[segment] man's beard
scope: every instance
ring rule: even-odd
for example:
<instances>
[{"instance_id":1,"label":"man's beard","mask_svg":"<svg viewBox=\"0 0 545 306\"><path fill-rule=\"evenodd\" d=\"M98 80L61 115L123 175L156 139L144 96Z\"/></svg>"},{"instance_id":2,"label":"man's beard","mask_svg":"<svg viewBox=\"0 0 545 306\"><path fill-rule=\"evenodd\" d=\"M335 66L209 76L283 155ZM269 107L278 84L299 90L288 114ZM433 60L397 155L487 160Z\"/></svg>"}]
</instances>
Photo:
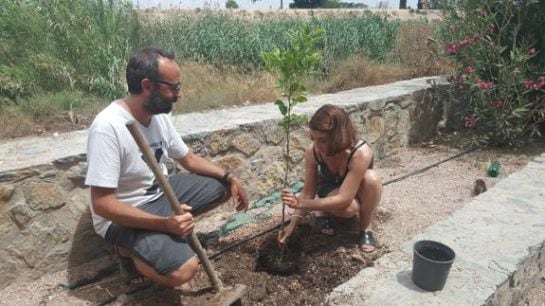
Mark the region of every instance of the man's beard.
<instances>
[{"instance_id":1,"label":"man's beard","mask_svg":"<svg viewBox=\"0 0 545 306\"><path fill-rule=\"evenodd\" d=\"M177 98L168 99L161 96L159 92L154 92L148 100L144 104L144 108L153 115L164 113L169 113L172 111L173 103L176 102Z\"/></svg>"}]
</instances>

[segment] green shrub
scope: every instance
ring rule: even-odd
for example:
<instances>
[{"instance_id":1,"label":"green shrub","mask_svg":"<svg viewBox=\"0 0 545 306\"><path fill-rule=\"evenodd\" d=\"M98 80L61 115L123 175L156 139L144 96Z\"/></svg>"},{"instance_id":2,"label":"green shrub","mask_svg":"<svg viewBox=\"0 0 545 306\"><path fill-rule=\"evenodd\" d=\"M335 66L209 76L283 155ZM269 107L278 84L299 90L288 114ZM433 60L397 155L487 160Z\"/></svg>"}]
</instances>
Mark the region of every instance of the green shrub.
<instances>
[{"instance_id":1,"label":"green shrub","mask_svg":"<svg viewBox=\"0 0 545 306\"><path fill-rule=\"evenodd\" d=\"M527 137L540 135L540 128L545 120L545 59L543 55L545 50L545 1L528 1L463 0L446 6L447 25L443 31L446 52L456 63L456 74L449 77L451 97L462 102L464 110L463 125L474 132L475 142L502 145L517 144Z\"/></svg>"},{"instance_id":2,"label":"green shrub","mask_svg":"<svg viewBox=\"0 0 545 306\"><path fill-rule=\"evenodd\" d=\"M122 83L119 82L119 69L132 51L140 44L139 33L139 22L135 12L127 1L101 0L74 0L70 1L58 0L43 1L37 0L20 1L16 0L3 0L0 12L0 68L2 72L1 84L10 84L9 89L2 88L0 94L14 95L20 97L37 90L50 91L57 91L69 89L78 89L87 92L97 87L91 81L99 76L116 89L100 90L96 92L106 98L113 98L124 92Z\"/></svg>"},{"instance_id":3,"label":"green shrub","mask_svg":"<svg viewBox=\"0 0 545 306\"><path fill-rule=\"evenodd\" d=\"M39 93L27 99L20 100L20 108L22 112L32 117L36 121L41 121L61 116L66 111L74 110L86 107L98 101L93 98L84 95L84 93L77 91L62 91L54 93Z\"/></svg>"},{"instance_id":4,"label":"green shrub","mask_svg":"<svg viewBox=\"0 0 545 306\"><path fill-rule=\"evenodd\" d=\"M271 50L276 46L285 48L289 45L288 32L297 30L304 21L295 17L283 16L271 19L265 18L245 19L233 17L227 14L219 12L206 12L200 15L174 14L168 18L150 20L144 30L144 44L158 46L175 52L179 58L192 60L220 65L235 65L245 67L249 69L261 68L260 54ZM330 64L339 59L345 59L354 54L364 53L373 59L384 60L388 52L394 48L400 23L398 20L389 20L382 16L368 12L363 12L358 15L331 16L322 18L313 18L309 20L311 27L325 29L325 39L321 45L323 52L322 68L328 70Z\"/></svg>"},{"instance_id":5,"label":"green shrub","mask_svg":"<svg viewBox=\"0 0 545 306\"><path fill-rule=\"evenodd\" d=\"M234 0L227 0L225 4L225 7L229 9L238 9L239 7L238 3Z\"/></svg>"}]
</instances>

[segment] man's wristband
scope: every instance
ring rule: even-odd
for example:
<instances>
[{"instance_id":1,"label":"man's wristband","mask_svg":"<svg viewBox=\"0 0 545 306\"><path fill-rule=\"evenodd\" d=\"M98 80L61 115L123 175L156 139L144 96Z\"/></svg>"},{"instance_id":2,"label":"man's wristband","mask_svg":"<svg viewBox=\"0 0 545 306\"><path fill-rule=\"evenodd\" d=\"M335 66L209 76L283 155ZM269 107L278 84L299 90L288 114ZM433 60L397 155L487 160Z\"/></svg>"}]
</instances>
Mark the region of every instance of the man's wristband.
<instances>
[{"instance_id":1,"label":"man's wristband","mask_svg":"<svg viewBox=\"0 0 545 306\"><path fill-rule=\"evenodd\" d=\"M232 174L229 171L225 172L225 173L221 179L222 182L226 184L229 184L228 177Z\"/></svg>"}]
</instances>

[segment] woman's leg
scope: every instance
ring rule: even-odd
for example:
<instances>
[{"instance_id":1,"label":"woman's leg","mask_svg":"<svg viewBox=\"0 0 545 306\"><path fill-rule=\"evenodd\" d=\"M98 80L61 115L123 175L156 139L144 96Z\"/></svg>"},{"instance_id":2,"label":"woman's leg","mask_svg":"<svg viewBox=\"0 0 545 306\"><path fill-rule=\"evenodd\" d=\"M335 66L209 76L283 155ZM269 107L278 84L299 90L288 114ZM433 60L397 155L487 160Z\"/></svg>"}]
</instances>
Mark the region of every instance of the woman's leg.
<instances>
[{"instance_id":1,"label":"woman's leg","mask_svg":"<svg viewBox=\"0 0 545 306\"><path fill-rule=\"evenodd\" d=\"M357 199L353 199L349 206L343 209L338 210L326 211L315 212L317 217L319 217L318 213L320 212L322 220L328 222L326 227L322 226L322 232L326 234L333 235L335 232L334 228L334 224L331 224L332 220L327 217L329 216L333 216L338 218L349 219L355 216L359 215L359 203ZM338 193L339 189L337 188L330 192L327 196L332 196ZM327 229L328 226L331 229ZM328 233L324 232L327 231Z\"/></svg>"},{"instance_id":2,"label":"woman's leg","mask_svg":"<svg viewBox=\"0 0 545 306\"><path fill-rule=\"evenodd\" d=\"M380 201L382 194L382 187L383 189L382 181L377 172L371 169L366 172L366 173L359 190L356 195L359 203L361 203L359 206L360 234L365 236L359 239L364 241L360 241L360 247L362 251L369 252L375 249L375 246L368 240L375 240L372 236L369 239L367 232L372 230L372 222L376 214L376 210Z\"/></svg>"}]
</instances>

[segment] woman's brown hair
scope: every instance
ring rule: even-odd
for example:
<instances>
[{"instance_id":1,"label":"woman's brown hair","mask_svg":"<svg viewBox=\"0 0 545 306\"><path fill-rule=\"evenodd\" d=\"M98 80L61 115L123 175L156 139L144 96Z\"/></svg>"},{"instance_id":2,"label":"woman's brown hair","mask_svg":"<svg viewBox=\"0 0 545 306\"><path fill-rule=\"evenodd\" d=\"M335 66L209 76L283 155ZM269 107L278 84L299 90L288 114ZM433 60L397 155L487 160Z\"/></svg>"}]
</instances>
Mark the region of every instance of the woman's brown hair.
<instances>
[{"instance_id":1,"label":"woman's brown hair","mask_svg":"<svg viewBox=\"0 0 545 306\"><path fill-rule=\"evenodd\" d=\"M341 108L330 104L326 104L319 108L312 117L309 123L309 128L312 130L323 132L327 134L330 140L329 150L329 154L333 155L345 150L355 143L356 139L356 130L348 114Z\"/></svg>"}]
</instances>

